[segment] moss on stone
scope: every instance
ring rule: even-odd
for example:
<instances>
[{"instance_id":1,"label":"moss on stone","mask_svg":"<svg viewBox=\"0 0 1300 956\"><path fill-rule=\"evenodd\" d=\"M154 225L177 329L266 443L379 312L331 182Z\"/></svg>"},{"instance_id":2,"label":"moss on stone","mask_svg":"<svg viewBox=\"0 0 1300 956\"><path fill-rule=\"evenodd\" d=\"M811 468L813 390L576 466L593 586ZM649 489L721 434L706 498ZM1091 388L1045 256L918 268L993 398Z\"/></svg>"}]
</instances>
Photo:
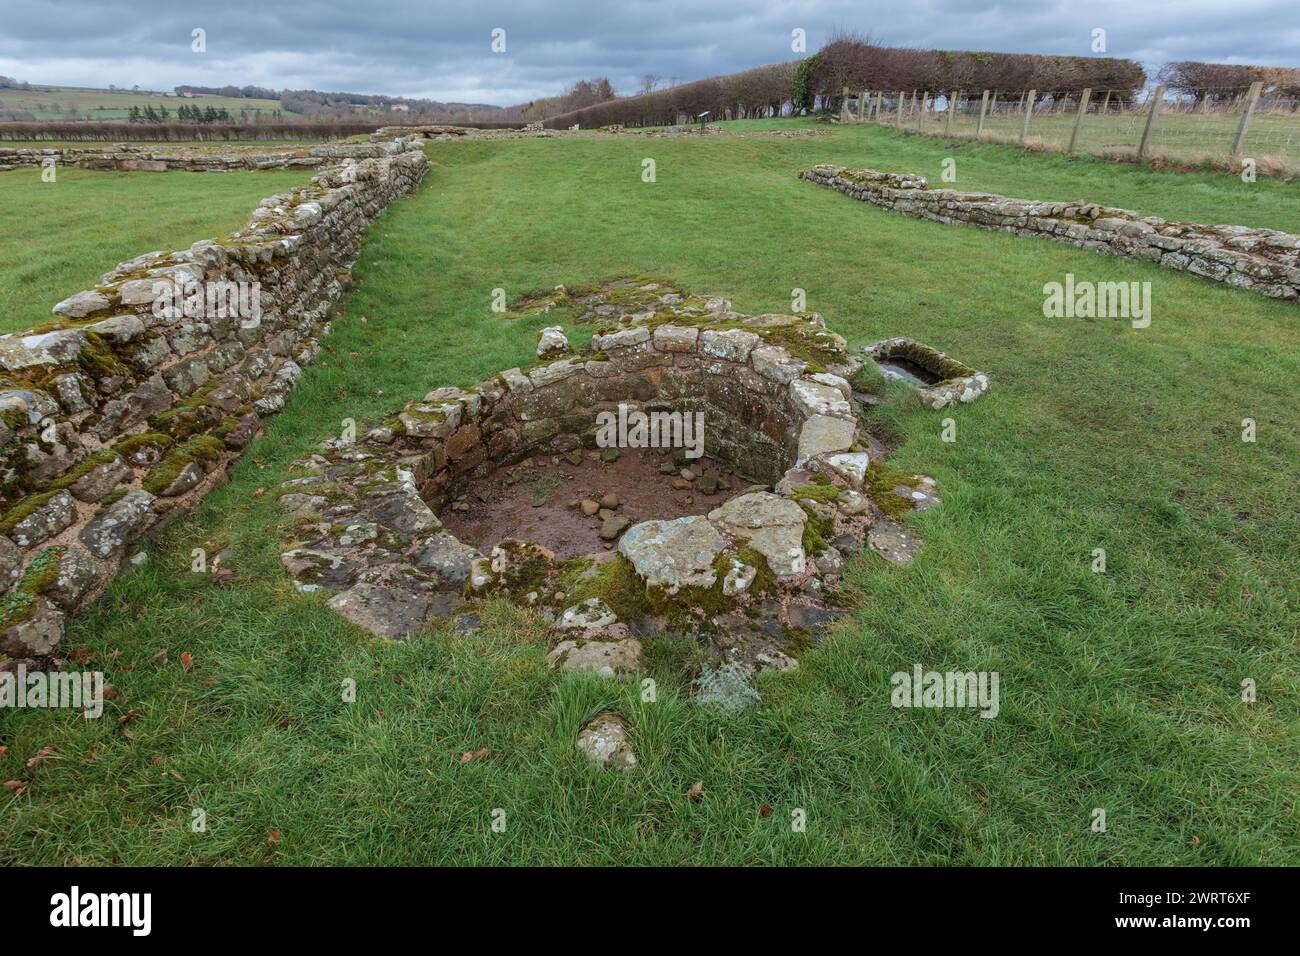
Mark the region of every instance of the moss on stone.
<instances>
[{"instance_id":1,"label":"moss on stone","mask_svg":"<svg viewBox=\"0 0 1300 956\"><path fill-rule=\"evenodd\" d=\"M826 372L828 364L836 364L844 358L844 352L835 346L819 340L816 333L826 331L805 323L799 325L791 323L772 327L758 327L752 328L767 344L783 348L793 357L806 362L808 373Z\"/></svg>"},{"instance_id":2,"label":"moss on stone","mask_svg":"<svg viewBox=\"0 0 1300 956\"><path fill-rule=\"evenodd\" d=\"M805 498L826 504L832 504L839 501L844 489L830 482L830 480L821 475L816 475L811 483L796 486L793 490L793 496L796 500L800 498Z\"/></svg>"},{"instance_id":3,"label":"moss on stone","mask_svg":"<svg viewBox=\"0 0 1300 956\"><path fill-rule=\"evenodd\" d=\"M36 598L24 591L16 590L0 597L0 632L31 619L34 615L36 610Z\"/></svg>"},{"instance_id":4,"label":"moss on stone","mask_svg":"<svg viewBox=\"0 0 1300 956\"><path fill-rule=\"evenodd\" d=\"M29 563L17 586L18 590L34 596L39 595L55 584L58 580L61 562L68 549L63 546L54 546L45 549Z\"/></svg>"},{"instance_id":5,"label":"moss on stone","mask_svg":"<svg viewBox=\"0 0 1300 956\"><path fill-rule=\"evenodd\" d=\"M919 483L915 479L898 469L877 461L871 461L867 470L864 482L864 489L872 500L890 517L896 519L913 510L913 504L910 498L901 495L894 490L897 486L910 487L917 487Z\"/></svg>"},{"instance_id":6,"label":"moss on stone","mask_svg":"<svg viewBox=\"0 0 1300 956\"><path fill-rule=\"evenodd\" d=\"M127 456L144 449L152 449L163 450L169 447L174 443L174 439L169 435L158 432L147 432L127 436L121 439L112 448L122 455Z\"/></svg>"},{"instance_id":7,"label":"moss on stone","mask_svg":"<svg viewBox=\"0 0 1300 956\"><path fill-rule=\"evenodd\" d=\"M756 575L747 592L752 595L758 595L766 592L775 586L776 578L765 556L755 549L747 545L741 545L735 555L741 562L755 568Z\"/></svg>"},{"instance_id":8,"label":"moss on stone","mask_svg":"<svg viewBox=\"0 0 1300 956\"><path fill-rule=\"evenodd\" d=\"M0 518L0 535L9 535L17 524L34 513L50 501L57 492L52 490L28 496L19 501Z\"/></svg>"},{"instance_id":9,"label":"moss on stone","mask_svg":"<svg viewBox=\"0 0 1300 956\"><path fill-rule=\"evenodd\" d=\"M224 444L220 439L210 435L197 435L169 451L144 479L141 486L145 491L155 495L162 495L180 475L185 468L192 463L206 463L218 460L224 452Z\"/></svg>"},{"instance_id":10,"label":"moss on stone","mask_svg":"<svg viewBox=\"0 0 1300 956\"><path fill-rule=\"evenodd\" d=\"M829 540L834 534L834 519L821 517L811 505L803 501L796 501L808 517L804 525L802 537L802 545L806 554L815 556L824 552L829 546Z\"/></svg>"},{"instance_id":11,"label":"moss on stone","mask_svg":"<svg viewBox=\"0 0 1300 956\"><path fill-rule=\"evenodd\" d=\"M69 488L78 481L96 468L112 461L117 455L115 450L108 448L99 451L82 459L67 472L58 478L50 482L46 487L51 490L60 490Z\"/></svg>"},{"instance_id":12,"label":"moss on stone","mask_svg":"<svg viewBox=\"0 0 1300 956\"><path fill-rule=\"evenodd\" d=\"M129 375L131 370L118 356L103 337L92 331L85 331L85 339L78 357L78 365L89 377L97 381L104 378Z\"/></svg>"},{"instance_id":13,"label":"moss on stone","mask_svg":"<svg viewBox=\"0 0 1300 956\"><path fill-rule=\"evenodd\" d=\"M570 591L566 590L565 605L577 604L594 597L603 601L623 621L639 619L652 612L653 606L644 584L630 561L621 554L616 554L611 561L595 566L596 570L584 579L574 581Z\"/></svg>"},{"instance_id":14,"label":"moss on stone","mask_svg":"<svg viewBox=\"0 0 1300 956\"><path fill-rule=\"evenodd\" d=\"M179 440L209 429L215 416L212 411L221 412L220 406L202 393L197 393L154 417L151 423L155 430L166 433Z\"/></svg>"}]
</instances>

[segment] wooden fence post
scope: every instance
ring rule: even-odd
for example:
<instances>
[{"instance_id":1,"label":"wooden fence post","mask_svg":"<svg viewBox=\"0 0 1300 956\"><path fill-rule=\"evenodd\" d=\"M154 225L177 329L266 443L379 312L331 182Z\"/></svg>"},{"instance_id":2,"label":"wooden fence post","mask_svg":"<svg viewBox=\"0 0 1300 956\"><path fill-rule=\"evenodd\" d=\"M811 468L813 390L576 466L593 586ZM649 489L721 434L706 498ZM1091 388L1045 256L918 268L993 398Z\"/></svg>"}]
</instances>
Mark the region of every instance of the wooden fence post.
<instances>
[{"instance_id":1,"label":"wooden fence post","mask_svg":"<svg viewBox=\"0 0 1300 956\"><path fill-rule=\"evenodd\" d=\"M1245 141L1251 119L1261 93L1262 83L1257 81L1251 84L1240 120L1237 132L1233 142L1231 155L1235 158L1243 154Z\"/></svg>"},{"instance_id":2,"label":"wooden fence post","mask_svg":"<svg viewBox=\"0 0 1300 956\"><path fill-rule=\"evenodd\" d=\"M953 116L955 111L957 102L959 102L961 95L961 91L957 90L954 96L951 92L948 97L948 106L945 127L945 136L951 136Z\"/></svg>"},{"instance_id":3,"label":"wooden fence post","mask_svg":"<svg viewBox=\"0 0 1300 956\"><path fill-rule=\"evenodd\" d=\"M860 123L865 123L867 119L867 104L868 90L860 90L859 103L858 119Z\"/></svg>"},{"instance_id":4,"label":"wooden fence post","mask_svg":"<svg viewBox=\"0 0 1300 956\"><path fill-rule=\"evenodd\" d=\"M1075 122L1069 143L1069 147L1068 151L1070 155L1075 155L1079 133L1087 108L1091 92L1091 88L1085 88L1082 92L1077 113Z\"/></svg>"},{"instance_id":5,"label":"wooden fence post","mask_svg":"<svg viewBox=\"0 0 1300 956\"><path fill-rule=\"evenodd\" d=\"M983 91L979 116L977 123L976 138L978 139L982 134L985 119L989 103L990 91L986 89Z\"/></svg>"},{"instance_id":6,"label":"wooden fence post","mask_svg":"<svg viewBox=\"0 0 1300 956\"><path fill-rule=\"evenodd\" d=\"M846 122L850 119L849 104L849 90L847 86L842 87L841 106L841 122Z\"/></svg>"},{"instance_id":7,"label":"wooden fence post","mask_svg":"<svg viewBox=\"0 0 1300 956\"><path fill-rule=\"evenodd\" d=\"M904 96L902 91L900 90L898 94L898 106L896 118L896 127L901 130L903 125Z\"/></svg>"},{"instance_id":8,"label":"wooden fence post","mask_svg":"<svg viewBox=\"0 0 1300 956\"><path fill-rule=\"evenodd\" d=\"M1148 153L1151 136L1154 130L1159 109L1166 87L1162 84L1157 87L1152 96L1146 123L1137 154L1139 160L1145 159Z\"/></svg>"},{"instance_id":9,"label":"wooden fence post","mask_svg":"<svg viewBox=\"0 0 1300 956\"><path fill-rule=\"evenodd\" d=\"M1111 96L1111 91L1107 90L1105 94L1100 112L1104 114L1108 111L1108 106Z\"/></svg>"},{"instance_id":10,"label":"wooden fence post","mask_svg":"<svg viewBox=\"0 0 1300 956\"><path fill-rule=\"evenodd\" d=\"M920 100L919 109L917 115L916 130L917 128L918 133L921 129L928 98L928 90L924 91Z\"/></svg>"},{"instance_id":11,"label":"wooden fence post","mask_svg":"<svg viewBox=\"0 0 1300 956\"><path fill-rule=\"evenodd\" d=\"M1030 89L1025 96L1025 106L1024 117L1020 142L1022 145L1026 142L1028 134L1032 112L1036 95L1036 90Z\"/></svg>"},{"instance_id":12,"label":"wooden fence post","mask_svg":"<svg viewBox=\"0 0 1300 956\"><path fill-rule=\"evenodd\" d=\"M881 119L881 114L883 103L883 90L876 92L876 101L873 115L875 122L879 123Z\"/></svg>"}]
</instances>

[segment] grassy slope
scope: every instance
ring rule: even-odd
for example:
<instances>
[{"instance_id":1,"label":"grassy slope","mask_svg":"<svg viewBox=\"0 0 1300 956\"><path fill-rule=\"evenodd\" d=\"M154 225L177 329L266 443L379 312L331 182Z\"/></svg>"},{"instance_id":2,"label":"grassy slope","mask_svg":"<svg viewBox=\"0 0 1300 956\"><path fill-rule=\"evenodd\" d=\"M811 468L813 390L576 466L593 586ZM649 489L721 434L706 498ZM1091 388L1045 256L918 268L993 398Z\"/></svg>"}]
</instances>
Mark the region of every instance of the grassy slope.
<instances>
[{"instance_id":1,"label":"grassy slope","mask_svg":"<svg viewBox=\"0 0 1300 956\"><path fill-rule=\"evenodd\" d=\"M1046 243L902 219L796 180L796 170L818 159L934 173L943 154L933 142L853 130L815 141L639 140L429 145L435 166L423 188L376 224L326 354L226 485L165 536L148 566L119 580L96 611L73 626L69 644L123 652L110 677L121 694L102 721L31 711L0 717L0 778L47 743L64 750L22 798L0 797L0 855L20 862L561 863L1295 863L1297 546L1297 309L1179 275ZM537 325L500 326L487 309L494 286L516 291L628 272L659 272L731 297L742 311L785 310L794 285L855 345L901 333L935 344L992 375L993 394L956 412L958 442L940 442L940 416L898 401L883 416L907 439L894 463L937 476L944 506L913 519L927 546L907 570L859 555L847 574L857 610L790 675L763 678L764 707L727 717L685 704L680 673L689 648L665 638L649 645L659 702L641 704L635 686L546 673L544 631L525 613L497 606L483 634L376 645L288 584L269 536L278 515L262 489L346 417L369 420L436 385L463 383L528 359ZM1076 195L1200 219L1282 220L1295 207L1294 193L1238 190L1233 180L1151 174L966 147L959 185L1026 195ZM1072 270L1079 278L1150 280L1157 305L1152 328L1134 332L1126 322L1043 319L1041 284ZM1002 673L1002 715L890 709L888 675L914 665ZM578 722L610 705L633 721L641 766L626 777L591 771L571 748ZM195 547L232 547L239 586L219 590L187 568ZM1257 680L1261 701L1248 709L1237 698L1243 676ZM1238 441L1243 416L1261 423L1257 445ZM1108 549L1109 573L1089 573L1093 548ZM1089 833L1092 808L1107 808L1108 833ZM657 159L658 183L640 182L641 158ZM192 808L208 811L208 833L190 833ZM358 681L358 703L339 703L343 679ZM790 833L791 809L807 810L808 832ZM461 766L459 753L485 746L490 756ZM492 809L506 809L506 833L490 831ZM115 721L135 707L128 740ZM683 795L697 779L705 794L696 804Z\"/></svg>"},{"instance_id":2,"label":"grassy slope","mask_svg":"<svg viewBox=\"0 0 1300 956\"><path fill-rule=\"evenodd\" d=\"M165 107L173 114L180 105L201 108L227 109L233 116L244 110L252 114L271 113L282 108L278 100L218 96L168 97L161 94L138 94L127 91L114 91L68 87L43 87L30 91L11 89L0 90L0 108L24 109L33 113L37 119L68 119L68 109L76 109L78 116L96 120L127 117L133 105L142 110L147 106ZM52 109L57 104L59 111Z\"/></svg>"},{"instance_id":3,"label":"grassy slope","mask_svg":"<svg viewBox=\"0 0 1300 956\"><path fill-rule=\"evenodd\" d=\"M116 263L153 250L183 249L199 239L216 237L241 226L261 199L305 183L311 174L303 171L236 172L219 174L99 172L61 168L54 183L43 182L39 168L0 172L0 219L8 223L40 224L40 228L15 228L0 245L0 332L23 330L52 320L50 308L67 295L90 287Z\"/></svg>"}]
</instances>

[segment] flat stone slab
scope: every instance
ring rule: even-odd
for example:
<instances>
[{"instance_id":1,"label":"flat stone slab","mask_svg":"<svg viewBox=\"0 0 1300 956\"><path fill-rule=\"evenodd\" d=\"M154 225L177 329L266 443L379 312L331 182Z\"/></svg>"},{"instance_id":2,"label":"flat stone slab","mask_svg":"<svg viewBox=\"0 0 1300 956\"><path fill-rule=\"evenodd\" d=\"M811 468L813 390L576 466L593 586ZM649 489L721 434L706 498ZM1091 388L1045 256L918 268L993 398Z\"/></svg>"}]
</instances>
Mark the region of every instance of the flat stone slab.
<instances>
[{"instance_id":1,"label":"flat stone slab","mask_svg":"<svg viewBox=\"0 0 1300 956\"><path fill-rule=\"evenodd\" d=\"M749 545L764 556L774 574L780 578L803 573L806 567L806 555L802 545L803 532L807 517L803 509L792 500L765 491L740 494L709 514L709 520L728 533L748 540Z\"/></svg>"},{"instance_id":2,"label":"flat stone slab","mask_svg":"<svg viewBox=\"0 0 1300 956\"><path fill-rule=\"evenodd\" d=\"M328 603L329 607L355 624L379 636L391 639L403 639L419 631L430 609L429 595L409 590L361 583L331 598Z\"/></svg>"},{"instance_id":3,"label":"flat stone slab","mask_svg":"<svg viewBox=\"0 0 1300 956\"><path fill-rule=\"evenodd\" d=\"M639 523L626 531L619 543L618 551L630 561L648 585L675 588L685 586L712 586L717 579L713 563L727 543L706 517L696 515L666 521L657 519Z\"/></svg>"},{"instance_id":4,"label":"flat stone slab","mask_svg":"<svg viewBox=\"0 0 1300 956\"><path fill-rule=\"evenodd\" d=\"M855 435L855 424L851 419L824 415L816 415L806 420L800 433L795 467L799 467L811 459L826 454L848 451L852 446Z\"/></svg>"},{"instance_id":5,"label":"flat stone slab","mask_svg":"<svg viewBox=\"0 0 1300 956\"><path fill-rule=\"evenodd\" d=\"M892 563L903 565L911 563L921 547L920 539L911 534L890 519L882 517L872 526L867 535L868 545L877 553Z\"/></svg>"},{"instance_id":6,"label":"flat stone slab","mask_svg":"<svg viewBox=\"0 0 1300 956\"><path fill-rule=\"evenodd\" d=\"M548 667L565 671L590 672L606 677L638 672L642 667L643 661L641 643L633 637L610 641L594 640L582 642L575 640L563 640L547 655L546 662Z\"/></svg>"}]
</instances>

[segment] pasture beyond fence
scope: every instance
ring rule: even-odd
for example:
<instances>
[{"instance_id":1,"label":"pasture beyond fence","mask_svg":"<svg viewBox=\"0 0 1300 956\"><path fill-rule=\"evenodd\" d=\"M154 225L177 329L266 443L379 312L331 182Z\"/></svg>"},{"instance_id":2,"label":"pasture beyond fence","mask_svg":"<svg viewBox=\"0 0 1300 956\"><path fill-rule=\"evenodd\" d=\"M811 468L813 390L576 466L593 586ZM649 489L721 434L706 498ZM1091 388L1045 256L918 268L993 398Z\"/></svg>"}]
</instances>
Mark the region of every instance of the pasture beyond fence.
<instances>
[{"instance_id":1,"label":"pasture beyond fence","mask_svg":"<svg viewBox=\"0 0 1300 956\"><path fill-rule=\"evenodd\" d=\"M1138 102L1126 92L1095 90L1060 92L958 91L949 96L928 91L842 91L838 113L840 122L871 122L932 135L1008 142L1078 154L1131 158L1146 161L1164 160L1180 164L1212 163L1236 168L1251 159L1260 173L1293 175L1300 171L1300 99L1262 96L1259 83L1215 99L1167 98L1162 85Z\"/></svg>"},{"instance_id":2,"label":"pasture beyond fence","mask_svg":"<svg viewBox=\"0 0 1300 956\"><path fill-rule=\"evenodd\" d=\"M387 115L366 121L220 123L202 124L173 122L149 123L64 121L0 122L0 142L178 142L301 141L332 140L367 135L384 126L428 123L420 117L397 117ZM457 121L456 126L483 129L518 129L522 122L491 122Z\"/></svg>"}]
</instances>

